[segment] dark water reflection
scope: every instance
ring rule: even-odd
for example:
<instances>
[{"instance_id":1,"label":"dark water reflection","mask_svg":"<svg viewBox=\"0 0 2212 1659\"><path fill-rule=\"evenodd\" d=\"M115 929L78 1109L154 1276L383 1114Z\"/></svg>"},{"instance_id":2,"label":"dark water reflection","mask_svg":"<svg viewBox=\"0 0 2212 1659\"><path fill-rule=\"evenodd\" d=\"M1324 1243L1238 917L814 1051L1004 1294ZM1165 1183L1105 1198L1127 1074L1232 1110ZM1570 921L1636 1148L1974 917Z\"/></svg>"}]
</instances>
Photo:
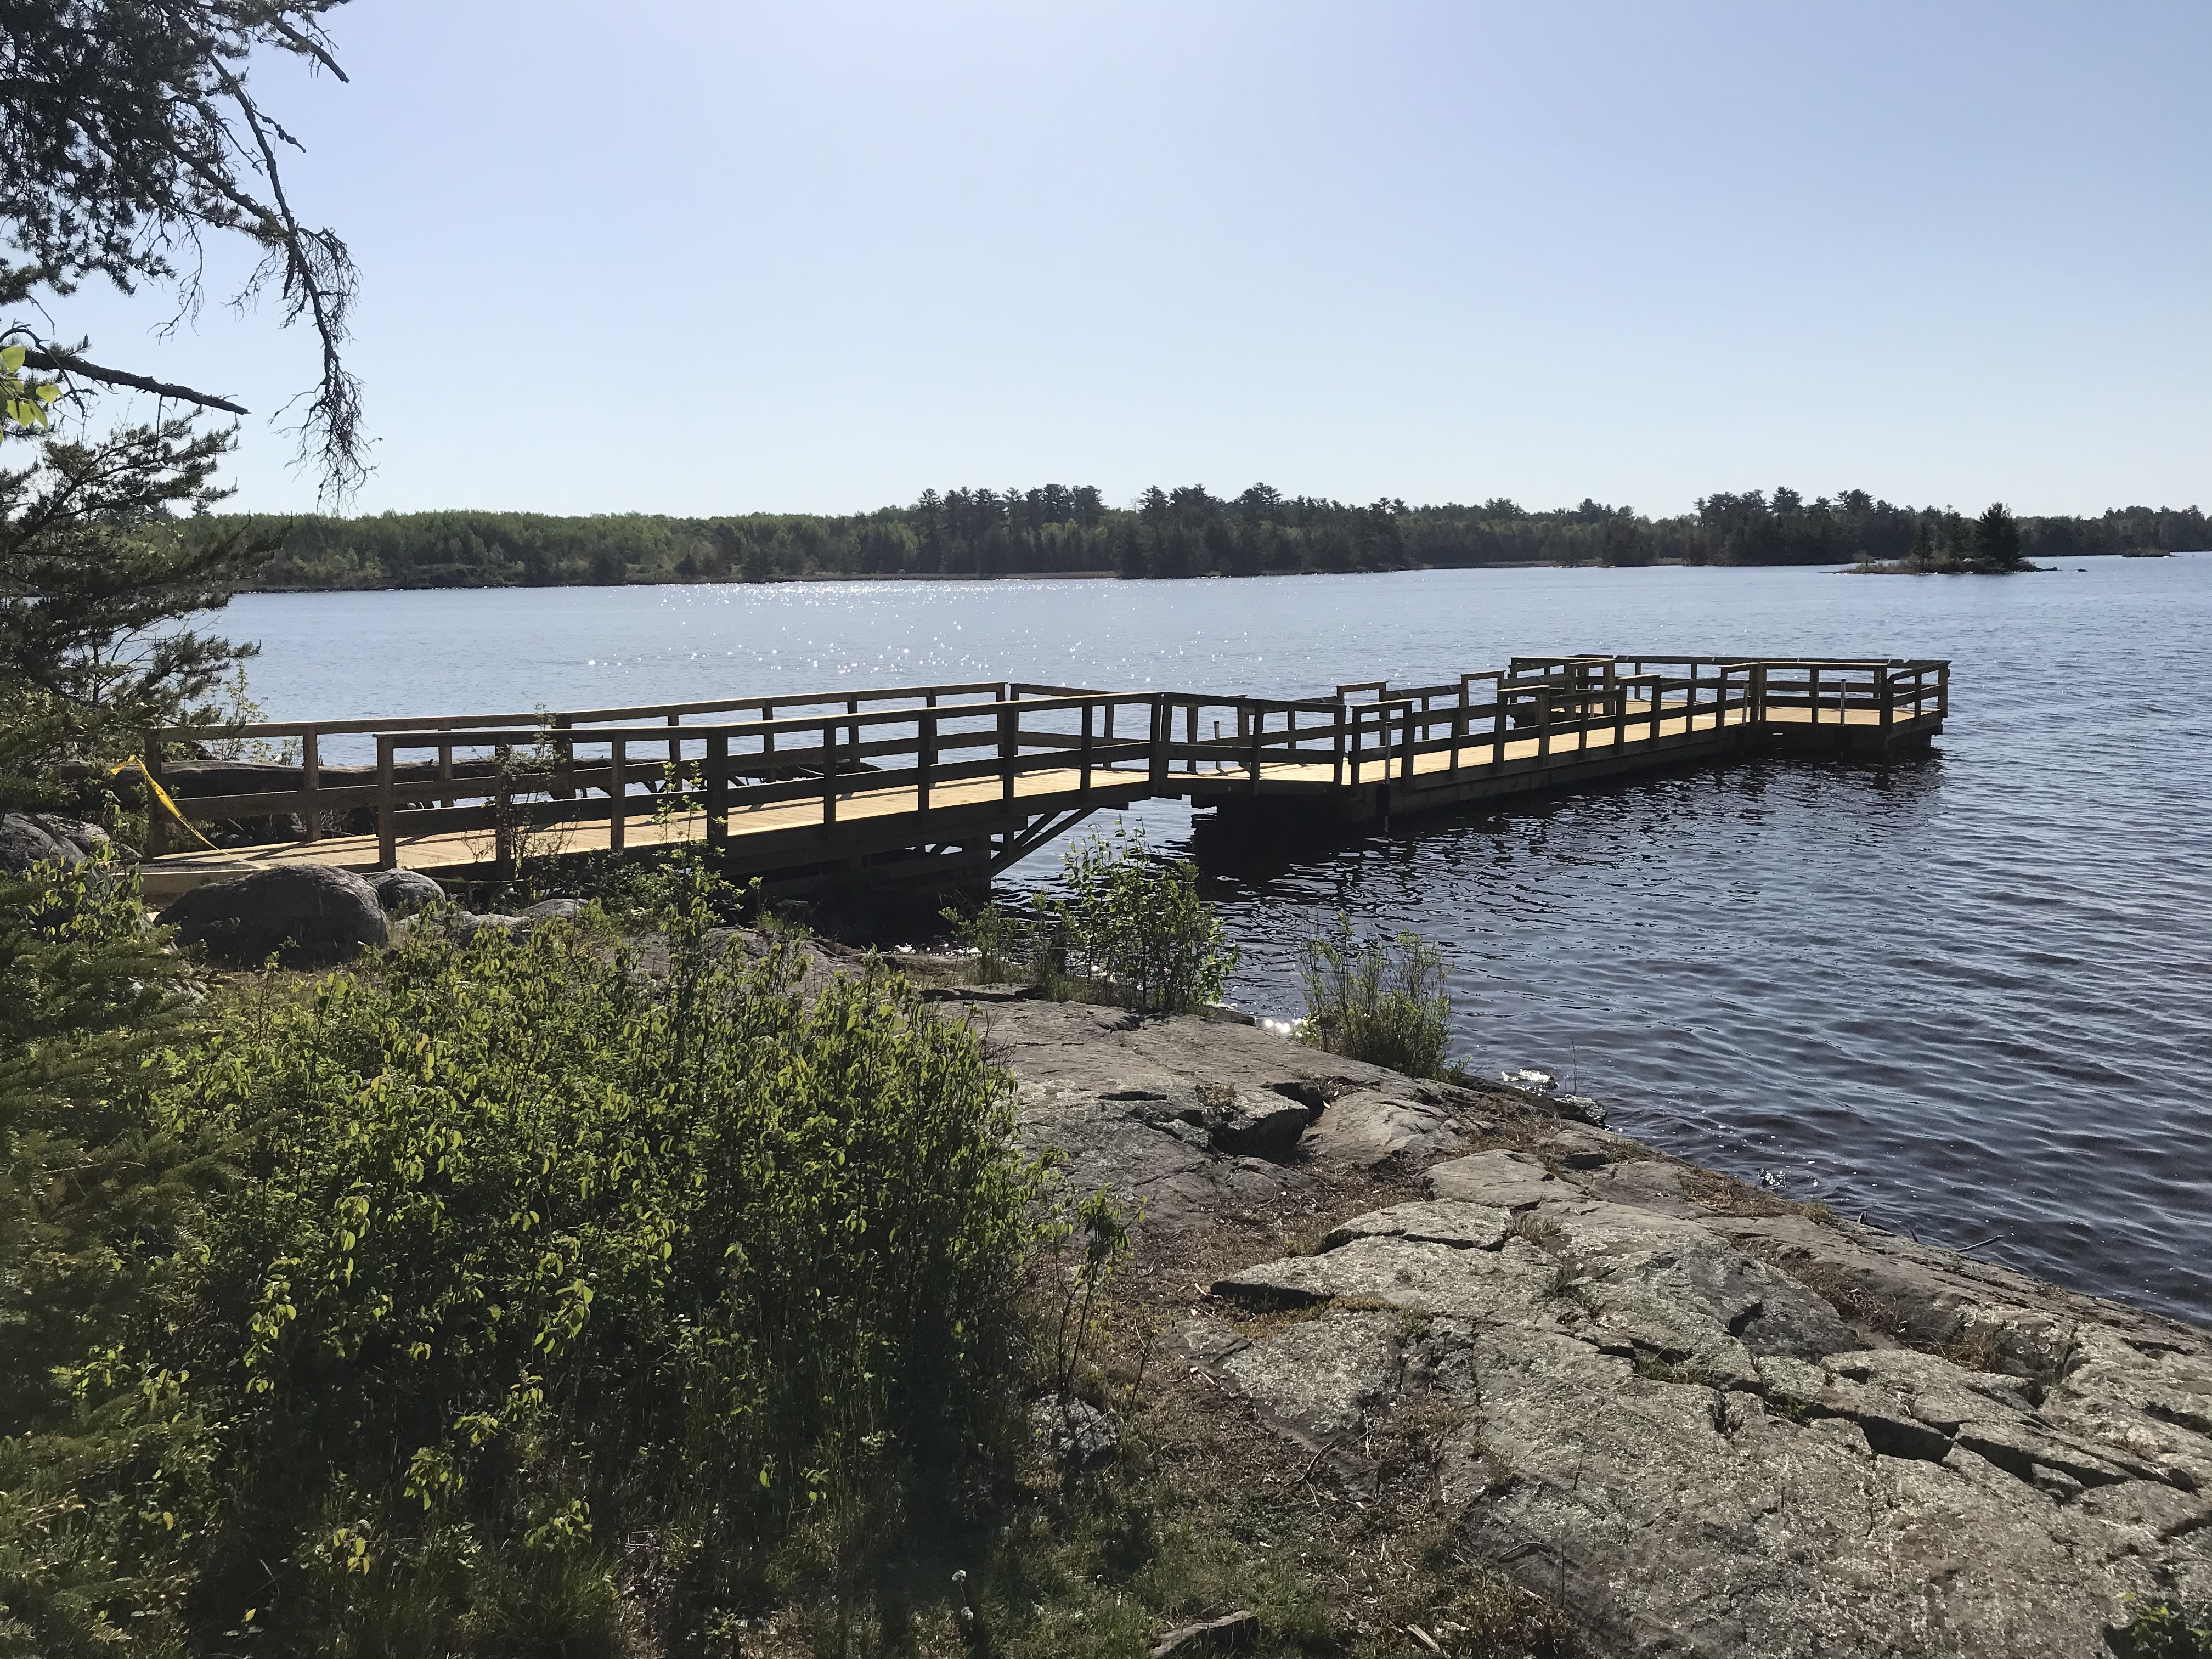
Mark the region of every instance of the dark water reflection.
<instances>
[{"instance_id":1,"label":"dark water reflection","mask_svg":"<svg viewBox=\"0 0 2212 1659\"><path fill-rule=\"evenodd\" d=\"M1457 1046L1487 1070L1538 1062L1608 1102L1620 1127L1684 1155L2035 1273L2201 1321L2212 1319L2212 1122L2203 1079L2212 1030L2212 557L2190 556L2003 580L1854 579L1812 571L1533 571L1198 583L911 584L252 598L233 611L234 630L264 641L256 689L273 714L296 716L662 701L750 691L1008 676L1109 685L1307 694L1354 678L1436 681L1524 650L1721 651L1954 658L1954 716L1935 757L1892 767L1790 763L1674 775L1509 812L1406 823L1392 836L1253 851L1220 848L1177 806L1144 809L1155 842L1195 847L1244 955L1234 993L1247 1006L1293 1009L1288 941L1340 908L1367 927L1419 928L1451 952ZM1048 850L1011 879L1045 881L1058 859Z\"/></svg>"}]
</instances>

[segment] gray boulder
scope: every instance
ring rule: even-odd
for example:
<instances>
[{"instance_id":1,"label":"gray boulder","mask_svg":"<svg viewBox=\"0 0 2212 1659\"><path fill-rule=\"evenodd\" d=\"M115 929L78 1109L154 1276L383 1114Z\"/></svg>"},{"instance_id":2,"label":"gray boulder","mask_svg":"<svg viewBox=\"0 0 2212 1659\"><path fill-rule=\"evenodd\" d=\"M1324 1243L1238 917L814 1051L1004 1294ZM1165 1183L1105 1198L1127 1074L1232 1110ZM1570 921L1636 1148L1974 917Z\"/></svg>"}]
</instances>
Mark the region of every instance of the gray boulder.
<instances>
[{"instance_id":1,"label":"gray boulder","mask_svg":"<svg viewBox=\"0 0 2212 1659\"><path fill-rule=\"evenodd\" d=\"M50 813L33 813L27 816L56 840L72 847L88 859L111 854L128 859L132 856L112 842L107 832L95 824Z\"/></svg>"},{"instance_id":2,"label":"gray boulder","mask_svg":"<svg viewBox=\"0 0 2212 1659\"><path fill-rule=\"evenodd\" d=\"M402 868L381 872L366 878L375 892L380 907L388 915L404 916L445 901L444 892L435 881L418 872Z\"/></svg>"},{"instance_id":3,"label":"gray boulder","mask_svg":"<svg viewBox=\"0 0 2212 1659\"><path fill-rule=\"evenodd\" d=\"M288 966L315 965L349 960L365 948L382 948L389 940L388 925L376 889L358 873L324 866L290 866L198 887L182 896L161 915L163 923L177 927L181 942L201 945L217 960L249 966L274 954Z\"/></svg>"},{"instance_id":4,"label":"gray boulder","mask_svg":"<svg viewBox=\"0 0 2212 1659\"><path fill-rule=\"evenodd\" d=\"M8 814L0 817L0 871L21 876L40 863L71 867L87 861L88 852L73 839L58 835L48 828L44 815Z\"/></svg>"},{"instance_id":5,"label":"gray boulder","mask_svg":"<svg viewBox=\"0 0 2212 1659\"><path fill-rule=\"evenodd\" d=\"M1109 1415L1079 1398L1052 1394L1036 1400L1031 1407L1031 1423L1039 1440L1059 1468L1065 1472L1085 1472L1110 1463L1118 1455L1121 1443L1119 1431Z\"/></svg>"}]
</instances>

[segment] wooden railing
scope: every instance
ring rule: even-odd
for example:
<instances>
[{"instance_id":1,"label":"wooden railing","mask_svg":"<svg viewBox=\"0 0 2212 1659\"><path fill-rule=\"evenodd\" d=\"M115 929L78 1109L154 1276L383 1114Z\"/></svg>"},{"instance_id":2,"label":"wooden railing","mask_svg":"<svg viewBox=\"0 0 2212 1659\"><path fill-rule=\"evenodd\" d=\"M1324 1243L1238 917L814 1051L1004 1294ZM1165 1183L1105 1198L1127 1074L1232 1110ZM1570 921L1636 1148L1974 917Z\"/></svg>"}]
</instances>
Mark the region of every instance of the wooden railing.
<instances>
[{"instance_id":1,"label":"wooden railing","mask_svg":"<svg viewBox=\"0 0 2212 1659\"><path fill-rule=\"evenodd\" d=\"M996 802L1002 816L1015 815L1025 778L1064 774L1054 799L1079 808L1097 793L1217 795L1241 788L1354 789L1385 781L1418 790L1446 785L1474 770L1540 769L1599 750L1692 742L1729 727L1850 724L1891 726L1948 714L1948 662L1587 655L1514 658L1507 669L1468 672L1445 684L1399 686L1381 680L1339 686L1331 698L1274 699L985 682L518 714L283 723L150 731L143 752L157 782L169 747L212 738L277 739L300 745L297 786L248 793L179 795L179 814L199 823L293 817L312 842L334 817L374 823L380 864L391 864L402 839L445 832L490 833L494 861L511 861L517 838L548 826L605 823L609 850L622 851L638 814L703 812L708 841L726 842L732 818L799 802L819 804L806 821L830 839L856 795L904 793L918 842L951 788L965 807ZM320 749L329 738L368 738L374 764L325 767ZM148 854L166 852L164 815L154 813ZM981 779L998 780L996 793L972 789Z\"/></svg>"},{"instance_id":2,"label":"wooden railing","mask_svg":"<svg viewBox=\"0 0 2212 1659\"><path fill-rule=\"evenodd\" d=\"M380 805L381 787L361 768L341 766L328 769L345 781L325 784L323 750L327 739L517 727L558 745L562 732L580 726L654 722L671 729L697 715L752 713L765 721L781 710L836 707L854 714L884 702L939 707L980 698L994 702L1008 695L1004 682L969 682L928 686L799 694L582 709L426 717L405 717L157 728L145 733L141 752L155 783L164 782L167 750L179 744L237 740L297 745L300 782L297 788L217 795L176 794L175 805L188 821L215 823L289 816L300 819L305 842L319 840L324 819ZM433 749L435 757L410 770L443 781L466 782L468 767L458 762L452 741L409 746ZM156 857L167 850L169 823L155 812L149 828L147 854ZM658 738L672 758L679 755L684 732ZM641 724L636 733L641 753L649 742Z\"/></svg>"},{"instance_id":3,"label":"wooden railing","mask_svg":"<svg viewBox=\"0 0 2212 1659\"><path fill-rule=\"evenodd\" d=\"M1883 726L1948 714L1949 662L1937 659L1864 659L1621 655L1613 657L1514 658L1510 672L1540 674L1549 678L1641 674L1656 669L1694 687L1703 679L1753 670L1757 718L1763 722L1774 718L1773 711L1803 709L1811 723L1844 723L1850 710L1874 712Z\"/></svg>"},{"instance_id":4,"label":"wooden railing","mask_svg":"<svg viewBox=\"0 0 2212 1659\"><path fill-rule=\"evenodd\" d=\"M1492 671L1467 673L1456 684L1394 689L1381 681L1340 686L1335 699L1293 701L1167 694L1170 767L1212 781L1238 775L1255 790L1271 769L1306 768L1336 788L1386 781L1440 782L1468 768L1505 764L1509 745L1533 740L1534 763L1589 749L1591 734L1610 731L1614 744L1660 738L1663 727L1680 725L1681 736L1748 720L1753 697L1750 665L1694 678L1576 672L1565 674ZM1443 773L1422 769L1423 756L1448 755Z\"/></svg>"},{"instance_id":5,"label":"wooden railing","mask_svg":"<svg viewBox=\"0 0 2212 1659\"><path fill-rule=\"evenodd\" d=\"M1095 692L862 711L669 728L572 726L548 729L529 754L517 757L511 731L447 729L379 733L375 786L380 866L391 866L401 839L446 832L489 832L492 862L510 866L520 837L536 829L605 822L609 851L624 850L629 820L641 814L703 812L706 842L725 845L732 815L802 802L817 806L810 822L826 842L837 832L842 804L859 795L910 795L896 809L914 814L913 834L923 837L947 787L994 778L996 793L966 793L954 805L1023 811L1020 780L1045 773L1060 777L1052 804L1082 805L1098 794L1152 793L1161 769L1155 694ZM399 757L431 747L444 751L489 750L494 767L489 777L405 781Z\"/></svg>"}]
</instances>

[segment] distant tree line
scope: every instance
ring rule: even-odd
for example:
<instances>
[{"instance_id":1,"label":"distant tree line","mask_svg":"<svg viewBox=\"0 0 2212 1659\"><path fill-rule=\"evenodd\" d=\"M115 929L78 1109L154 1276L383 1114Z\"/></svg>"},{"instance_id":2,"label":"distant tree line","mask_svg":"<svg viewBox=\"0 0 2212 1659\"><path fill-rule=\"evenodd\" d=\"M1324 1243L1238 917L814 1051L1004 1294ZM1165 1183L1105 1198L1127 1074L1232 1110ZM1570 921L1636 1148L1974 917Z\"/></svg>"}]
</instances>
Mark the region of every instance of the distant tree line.
<instances>
[{"instance_id":1,"label":"distant tree line","mask_svg":"<svg viewBox=\"0 0 2212 1659\"><path fill-rule=\"evenodd\" d=\"M1514 564L1760 565L1903 562L1919 569L1986 568L1991 545L2015 545L2021 558L2212 548L2212 532L2202 510L2127 507L2093 518L2021 517L1992 544L1984 515L1897 506L1856 489L1808 501L1791 489L1706 495L1691 514L1655 519L1587 499L1576 507L1533 512L1502 497L1480 503L1417 506L1388 498L1361 507L1255 485L1231 498L1195 485L1147 489L1129 508L1108 507L1095 486L1023 489L926 489L914 504L848 515L752 514L708 519L626 514L580 517L462 510L349 518L216 515L191 522L204 530L282 536L256 585L275 590L775 580L813 575L989 575L1108 572L1127 578L1182 578Z\"/></svg>"}]
</instances>

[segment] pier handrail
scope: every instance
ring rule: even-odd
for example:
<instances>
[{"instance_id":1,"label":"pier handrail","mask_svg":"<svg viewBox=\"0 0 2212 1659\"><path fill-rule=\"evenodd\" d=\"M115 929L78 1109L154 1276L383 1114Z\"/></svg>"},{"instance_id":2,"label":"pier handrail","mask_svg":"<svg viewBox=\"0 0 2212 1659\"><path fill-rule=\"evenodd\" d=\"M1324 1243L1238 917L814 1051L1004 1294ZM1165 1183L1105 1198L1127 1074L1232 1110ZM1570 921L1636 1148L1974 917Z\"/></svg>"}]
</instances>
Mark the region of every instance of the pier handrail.
<instances>
[{"instance_id":1,"label":"pier handrail","mask_svg":"<svg viewBox=\"0 0 2212 1659\"><path fill-rule=\"evenodd\" d=\"M819 800L822 833L836 830L841 799L856 791L915 790L915 812L927 815L937 787L997 776L1003 804L1015 801L1021 776L1042 772L1072 772L1077 801L1089 798L1102 779L1139 794L1151 793L1159 776L1159 695L1149 692L1097 692L1073 696L1000 698L992 701L660 728L628 726L539 728L551 749L526 772L512 769L512 728L442 729L379 734L375 805L380 866L392 867L403 832L492 830L496 865L512 861L512 837L520 826L607 821L611 850L621 850L635 785L645 784L660 810L703 810L708 845L724 844L732 813L805 800ZM507 768L488 776L401 781L397 757L406 750L485 748L509 750ZM629 745L670 749L657 793L648 771L630 771ZM1110 714L1128 708L1146 710L1142 735L1115 736ZM1028 724L1055 714L1074 716L1070 732ZM605 761L577 757L575 750L605 745ZM778 738L815 739L805 748L775 748ZM947 761L945 756L981 750L984 758ZM985 731L947 729L982 720ZM750 751L732 747L750 738L761 744ZM696 763L682 752L687 744L701 750ZM458 805L464 797L489 804Z\"/></svg>"},{"instance_id":2,"label":"pier handrail","mask_svg":"<svg viewBox=\"0 0 2212 1659\"><path fill-rule=\"evenodd\" d=\"M549 720L606 721L637 720L748 708L793 708L989 693L994 701L1006 697L1007 682L958 682L939 685L830 691L591 708L534 710L526 713L454 715L415 715L300 721L260 721L231 725L155 727L151 733L174 742L313 735L325 736L430 730L448 725L470 728L533 726Z\"/></svg>"},{"instance_id":3,"label":"pier handrail","mask_svg":"<svg viewBox=\"0 0 2212 1659\"><path fill-rule=\"evenodd\" d=\"M153 782L163 784L167 749L172 744L243 739L297 739L304 792L314 794L321 768L320 739L337 736L375 737L386 733L462 727L560 728L589 721L656 720L679 726L687 716L756 708L767 719L778 708L814 708L842 703L850 712L870 703L919 700L926 706L940 706L944 698L987 696L995 702L1009 695L1006 681L972 681L928 685L780 694L602 708L459 715L398 716L298 721L258 721L214 726L150 727L143 736L140 752ZM274 805L249 810L237 796L211 797L223 809L198 812L185 804L192 794L171 791L186 820L247 817L298 809ZM167 822L157 813L149 828L147 855L157 857L166 851ZM307 841L318 839L317 813L305 814Z\"/></svg>"},{"instance_id":4,"label":"pier handrail","mask_svg":"<svg viewBox=\"0 0 2212 1659\"><path fill-rule=\"evenodd\" d=\"M1112 691L1017 680L807 692L580 710L162 728L149 735L149 772L159 781L161 744L199 735L302 737L301 764L277 773L286 786L229 794L183 791L170 795L187 823L298 818L289 838L313 842L332 820L357 813L351 834L374 822L382 855L405 833L469 830L509 821L607 824L610 848L620 848L629 810L710 809L718 841L733 813L815 799L825 830L854 793L913 791L912 811L927 816L940 787L974 805L976 781L995 777L1004 812L1017 816L1017 799L1060 787L1024 781L1058 771L1079 807L1099 787L1121 798L1245 791L1450 790L1478 774L1540 769L1644 744L1698 750L1726 728L1853 725L1928 732L1948 713L1949 663L1940 659L1582 655L1513 658L1508 668L1468 671L1447 684L1394 686L1388 679L1344 684L1329 696L1276 697L1169 690ZM316 741L338 732L373 738L374 765L320 768ZM147 856L164 856L162 814L155 813Z\"/></svg>"}]
</instances>

